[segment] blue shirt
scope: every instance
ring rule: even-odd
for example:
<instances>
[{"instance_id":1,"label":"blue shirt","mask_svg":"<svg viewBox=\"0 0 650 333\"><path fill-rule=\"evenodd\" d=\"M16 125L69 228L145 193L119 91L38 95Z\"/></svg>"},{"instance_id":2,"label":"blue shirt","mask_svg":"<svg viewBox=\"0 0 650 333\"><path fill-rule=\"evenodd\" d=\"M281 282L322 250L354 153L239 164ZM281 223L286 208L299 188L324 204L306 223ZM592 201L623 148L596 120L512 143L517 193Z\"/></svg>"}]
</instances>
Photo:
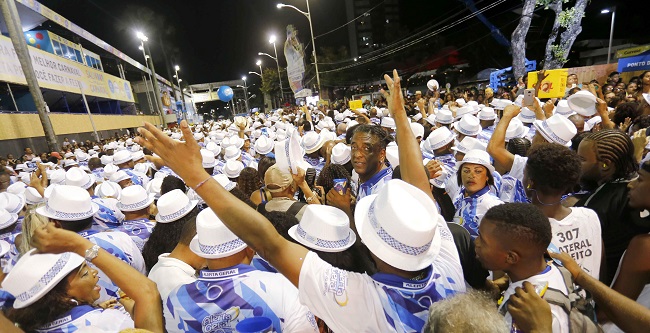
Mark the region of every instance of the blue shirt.
<instances>
[{"instance_id":1,"label":"blue shirt","mask_svg":"<svg viewBox=\"0 0 650 333\"><path fill-rule=\"evenodd\" d=\"M148 240L153 230L155 223L145 218L133 220L127 220L123 221L121 226L118 227L114 230L120 231L130 236L140 251L142 251L144 245Z\"/></svg>"},{"instance_id":2,"label":"blue shirt","mask_svg":"<svg viewBox=\"0 0 650 333\"><path fill-rule=\"evenodd\" d=\"M357 201L368 195L375 194L382 188L385 183L392 179L393 170L389 167L386 167L378 172L365 182L359 185L359 188L357 192Z\"/></svg>"},{"instance_id":3,"label":"blue shirt","mask_svg":"<svg viewBox=\"0 0 650 333\"><path fill-rule=\"evenodd\" d=\"M36 332L61 333L70 333L75 332L86 327L91 327L99 330L103 332L118 332L125 329L134 327L134 323L130 316L120 304L114 308L104 309L95 307L88 305L80 305L63 314L57 319L46 325L36 330Z\"/></svg>"},{"instance_id":4,"label":"blue shirt","mask_svg":"<svg viewBox=\"0 0 650 333\"><path fill-rule=\"evenodd\" d=\"M463 226L470 234L472 238L476 238L478 235L479 224L486 212L492 207L504 203L490 192L490 187L486 185L483 189L465 198L465 189L463 188L457 197L454 203L456 210L454 217L453 222Z\"/></svg>"},{"instance_id":5,"label":"blue shirt","mask_svg":"<svg viewBox=\"0 0 650 333\"><path fill-rule=\"evenodd\" d=\"M308 310L298 302L298 290L285 279L282 275L259 271L251 266L242 264L219 270L202 270L197 281L193 283L182 285L172 290L163 304L167 332L233 332L237 323L247 318L263 316L272 320L274 332L290 331L312 331L317 332L314 318Z\"/></svg>"}]
</instances>

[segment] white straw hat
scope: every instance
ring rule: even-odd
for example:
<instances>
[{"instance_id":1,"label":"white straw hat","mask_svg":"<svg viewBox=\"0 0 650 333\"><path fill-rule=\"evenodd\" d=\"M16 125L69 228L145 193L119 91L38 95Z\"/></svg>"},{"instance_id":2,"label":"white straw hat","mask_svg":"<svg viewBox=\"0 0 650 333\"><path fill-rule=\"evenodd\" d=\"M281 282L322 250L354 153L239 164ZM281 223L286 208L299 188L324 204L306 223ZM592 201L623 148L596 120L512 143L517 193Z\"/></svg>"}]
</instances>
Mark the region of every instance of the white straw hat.
<instances>
[{"instance_id":1,"label":"white straw hat","mask_svg":"<svg viewBox=\"0 0 650 333\"><path fill-rule=\"evenodd\" d=\"M113 164L118 165L131 161L132 159L131 153L127 150L122 150L114 153L113 158Z\"/></svg>"},{"instance_id":2,"label":"white straw hat","mask_svg":"<svg viewBox=\"0 0 650 333\"><path fill-rule=\"evenodd\" d=\"M26 204L32 205L36 205L45 201L45 200L41 195L36 189L32 187L29 187L25 190L24 195Z\"/></svg>"},{"instance_id":3,"label":"white straw hat","mask_svg":"<svg viewBox=\"0 0 650 333\"><path fill-rule=\"evenodd\" d=\"M158 212L156 216L156 221L160 223L167 223L175 221L185 216L195 208L198 202L197 200L190 200L188 196L179 189L175 189L162 195L158 200L157 204Z\"/></svg>"},{"instance_id":4,"label":"white straw hat","mask_svg":"<svg viewBox=\"0 0 650 333\"><path fill-rule=\"evenodd\" d=\"M386 263L398 269L409 271L419 271L431 265L439 253L441 244L441 237L438 223L444 223L433 202L426 194L419 189L400 180L390 180L382 187L378 193L364 197L357 204L355 212L355 220L358 232L363 242L373 254Z\"/></svg>"},{"instance_id":5,"label":"white straw hat","mask_svg":"<svg viewBox=\"0 0 650 333\"><path fill-rule=\"evenodd\" d=\"M214 212L210 208L206 208L197 215L196 222L196 226L197 234L190 243L190 248L194 253L200 257L208 259L215 259L227 257L242 251L248 246L245 243L227 228Z\"/></svg>"},{"instance_id":6,"label":"white straw hat","mask_svg":"<svg viewBox=\"0 0 650 333\"><path fill-rule=\"evenodd\" d=\"M0 229L3 229L8 227L15 223L18 219L18 215L17 214L8 212L5 208L0 208Z\"/></svg>"},{"instance_id":7,"label":"white straw hat","mask_svg":"<svg viewBox=\"0 0 650 333\"><path fill-rule=\"evenodd\" d=\"M305 210L299 224L293 226L288 230L288 234L295 240L305 246L312 249L325 252L341 252L351 247L356 242L356 236L350 227L349 218L342 210L331 206L321 205L308 205Z\"/></svg>"},{"instance_id":8,"label":"white straw hat","mask_svg":"<svg viewBox=\"0 0 650 333\"><path fill-rule=\"evenodd\" d=\"M462 161L458 163L458 170L462 169L463 164L468 163L481 165L485 167L489 170L489 174L493 174L495 171L495 169L490 162L490 156L487 152L482 150L475 149L467 152L464 157Z\"/></svg>"},{"instance_id":9,"label":"white straw hat","mask_svg":"<svg viewBox=\"0 0 650 333\"><path fill-rule=\"evenodd\" d=\"M203 168L214 168L217 164L217 160L216 160L213 152L209 150L205 149L200 149L200 153L202 157L202 164Z\"/></svg>"},{"instance_id":10,"label":"white straw hat","mask_svg":"<svg viewBox=\"0 0 650 333\"><path fill-rule=\"evenodd\" d=\"M40 299L52 289L71 272L80 266L83 262L84 258L72 252L67 252L60 254L51 254L37 253L36 249L32 249L21 257L6 277L2 283L2 289L8 292L15 297L14 308L18 309L26 307Z\"/></svg>"},{"instance_id":11,"label":"white straw hat","mask_svg":"<svg viewBox=\"0 0 650 333\"><path fill-rule=\"evenodd\" d=\"M104 181L95 188L95 195L101 198L109 198L120 199L121 191L122 191L121 187L117 183L110 181Z\"/></svg>"},{"instance_id":12,"label":"white straw hat","mask_svg":"<svg viewBox=\"0 0 650 333\"><path fill-rule=\"evenodd\" d=\"M571 140L577 133L577 127L567 118L559 114L556 114L547 119L542 121L538 120L534 121L534 125L538 133L539 133L549 142L557 143L569 147L571 146Z\"/></svg>"},{"instance_id":13,"label":"white straw hat","mask_svg":"<svg viewBox=\"0 0 650 333\"><path fill-rule=\"evenodd\" d=\"M230 178L238 178L241 172L244 168L244 166L242 162L237 160L227 160L223 168L223 174L224 174Z\"/></svg>"},{"instance_id":14,"label":"white straw hat","mask_svg":"<svg viewBox=\"0 0 650 333\"><path fill-rule=\"evenodd\" d=\"M518 118L512 118L507 128L505 138L506 142L514 138L521 138L525 137L529 130Z\"/></svg>"},{"instance_id":15,"label":"white straw hat","mask_svg":"<svg viewBox=\"0 0 650 333\"><path fill-rule=\"evenodd\" d=\"M224 158L227 160L234 160L238 159L241 155L241 149L236 147L236 146L231 145L226 148L225 149Z\"/></svg>"},{"instance_id":16,"label":"white straw hat","mask_svg":"<svg viewBox=\"0 0 650 333\"><path fill-rule=\"evenodd\" d=\"M351 147L343 143L338 143L332 148L331 159L331 163L336 164L343 165L347 163L351 160Z\"/></svg>"},{"instance_id":17,"label":"white straw hat","mask_svg":"<svg viewBox=\"0 0 650 333\"><path fill-rule=\"evenodd\" d=\"M466 154L471 150L472 150L476 149L485 151L487 147L487 144L482 142L481 141L473 137L465 136L462 141L457 144L457 146L450 148L460 153Z\"/></svg>"},{"instance_id":18,"label":"white straw hat","mask_svg":"<svg viewBox=\"0 0 650 333\"><path fill-rule=\"evenodd\" d=\"M66 185L59 185L54 187L50 196L45 206L36 209L37 213L46 217L58 220L67 221L76 221L85 219L93 216L99 209L98 205L92 202L89 193L85 190L79 187Z\"/></svg>"},{"instance_id":19,"label":"white straw hat","mask_svg":"<svg viewBox=\"0 0 650 333\"><path fill-rule=\"evenodd\" d=\"M96 181L95 176L91 173L87 173L81 169L77 167L72 167L66 172L65 179L66 177L65 184L67 185L80 187L86 190L92 186Z\"/></svg>"},{"instance_id":20,"label":"white straw hat","mask_svg":"<svg viewBox=\"0 0 650 333\"><path fill-rule=\"evenodd\" d=\"M254 149L258 154L263 155L269 154L269 153L273 151L274 147L274 143L273 140L272 140L267 137L262 135L256 140L254 145Z\"/></svg>"},{"instance_id":21,"label":"white straw hat","mask_svg":"<svg viewBox=\"0 0 650 333\"><path fill-rule=\"evenodd\" d=\"M305 134L302 138L301 142L301 146L305 149L306 153L310 154L316 151L321 148L324 142L323 137L314 131L310 131Z\"/></svg>"},{"instance_id":22,"label":"white straw hat","mask_svg":"<svg viewBox=\"0 0 650 333\"><path fill-rule=\"evenodd\" d=\"M469 114L465 114L458 122L454 123L454 129L460 133L466 136L475 136L479 134L482 129L480 124L480 120L476 117Z\"/></svg>"},{"instance_id":23,"label":"white straw hat","mask_svg":"<svg viewBox=\"0 0 650 333\"><path fill-rule=\"evenodd\" d=\"M596 112L596 96L589 92L585 90L581 90L572 95L567 98L568 105L571 110L583 116L588 117L593 116Z\"/></svg>"},{"instance_id":24,"label":"white straw hat","mask_svg":"<svg viewBox=\"0 0 650 333\"><path fill-rule=\"evenodd\" d=\"M435 121L441 124L443 124L447 125L452 123L454 119L454 118L451 111L443 109L440 109L436 114L436 116Z\"/></svg>"},{"instance_id":25,"label":"white straw hat","mask_svg":"<svg viewBox=\"0 0 650 333\"><path fill-rule=\"evenodd\" d=\"M118 204L117 202L117 207L120 211L125 212L129 212L136 211L147 208L153 203L154 199L154 194L149 194L142 186L138 185L133 185L126 187L121 191L121 195Z\"/></svg>"},{"instance_id":26,"label":"white straw hat","mask_svg":"<svg viewBox=\"0 0 650 333\"><path fill-rule=\"evenodd\" d=\"M436 150L448 144L454 140L455 136L448 128L443 126L437 129L430 133L426 140L431 150L432 151Z\"/></svg>"},{"instance_id":27,"label":"white straw hat","mask_svg":"<svg viewBox=\"0 0 650 333\"><path fill-rule=\"evenodd\" d=\"M11 193L7 192L2 192L4 193L0 193L0 208L5 209L13 214L18 214L23 208L25 204L25 200L24 196Z\"/></svg>"}]
</instances>

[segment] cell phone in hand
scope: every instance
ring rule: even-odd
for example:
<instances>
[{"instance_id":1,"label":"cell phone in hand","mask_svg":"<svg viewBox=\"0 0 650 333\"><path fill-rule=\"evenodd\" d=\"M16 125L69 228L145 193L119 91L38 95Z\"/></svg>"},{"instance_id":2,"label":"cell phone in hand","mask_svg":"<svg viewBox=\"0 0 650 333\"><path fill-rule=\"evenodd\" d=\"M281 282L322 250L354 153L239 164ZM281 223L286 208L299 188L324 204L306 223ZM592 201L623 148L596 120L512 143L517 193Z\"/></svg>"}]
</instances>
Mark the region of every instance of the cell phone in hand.
<instances>
[{"instance_id":1,"label":"cell phone in hand","mask_svg":"<svg viewBox=\"0 0 650 333\"><path fill-rule=\"evenodd\" d=\"M535 90L534 88L532 89L525 89L524 92L524 97L522 103L523 106L526 106L533 105L535 96Z\"/></svg>"}]
</instances>

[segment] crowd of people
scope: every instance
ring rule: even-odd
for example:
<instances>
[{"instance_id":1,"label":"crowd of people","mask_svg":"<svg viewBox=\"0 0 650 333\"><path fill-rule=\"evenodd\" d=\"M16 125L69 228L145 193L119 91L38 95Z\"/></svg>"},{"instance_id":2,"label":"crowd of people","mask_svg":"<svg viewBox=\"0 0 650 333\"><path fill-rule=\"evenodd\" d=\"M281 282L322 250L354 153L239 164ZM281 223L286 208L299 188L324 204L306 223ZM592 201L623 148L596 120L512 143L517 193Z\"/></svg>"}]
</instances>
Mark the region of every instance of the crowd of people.
<instances>
[{"instance_id":1,"label":"crowd of people","mask_svg":"<svg viewBox=\"0 0 650 333\"><path fill-rule=\"evenodd\" d=\"M161 129L147 123L134 134L95 142L62 142L62 151L37 154L28 147L18 160L12 154L0 160L0 326L3 332L597 332L645 332L650 325L650 163L647 131L650 126L650 71L623 83L616 72L604 83L577 84L577 76L569 75L566 97L546 100L525 96L524 89L451 92L429 91L405 97L396 71L386 79L381 101L366 108L288 107L246 117Z\"/></svg>"}]
</instances>

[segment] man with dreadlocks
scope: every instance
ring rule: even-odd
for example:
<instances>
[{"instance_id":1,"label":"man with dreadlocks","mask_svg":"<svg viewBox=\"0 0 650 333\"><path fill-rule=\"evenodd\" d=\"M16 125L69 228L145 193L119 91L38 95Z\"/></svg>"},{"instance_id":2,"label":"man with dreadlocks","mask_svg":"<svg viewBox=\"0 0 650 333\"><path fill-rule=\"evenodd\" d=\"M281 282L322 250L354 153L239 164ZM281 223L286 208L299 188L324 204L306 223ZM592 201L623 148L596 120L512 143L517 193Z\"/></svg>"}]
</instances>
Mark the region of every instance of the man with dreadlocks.
<instances>
[{"instance_id":1,"label":"man with dreadlocks","mask_svg":"<svg viewBox=\"0 0 650 333\"><path fill-rule=\"evenodd\" d=\"M579 200L574 206L591 208L597 213L600 220L606 259L606 272L599 278L608 285L612 280L619 264L621 258L630 241L634 236L650 232L650 222L641 217L641 210L629 207L628 184L631 179L635 178L638 167L634 157L634 146L629 136L618 130L600 130L587 136L579 144L578 153L582 161L582 173L580 181L583 189L591 193Z\"/></svg>"}]
</instances>

